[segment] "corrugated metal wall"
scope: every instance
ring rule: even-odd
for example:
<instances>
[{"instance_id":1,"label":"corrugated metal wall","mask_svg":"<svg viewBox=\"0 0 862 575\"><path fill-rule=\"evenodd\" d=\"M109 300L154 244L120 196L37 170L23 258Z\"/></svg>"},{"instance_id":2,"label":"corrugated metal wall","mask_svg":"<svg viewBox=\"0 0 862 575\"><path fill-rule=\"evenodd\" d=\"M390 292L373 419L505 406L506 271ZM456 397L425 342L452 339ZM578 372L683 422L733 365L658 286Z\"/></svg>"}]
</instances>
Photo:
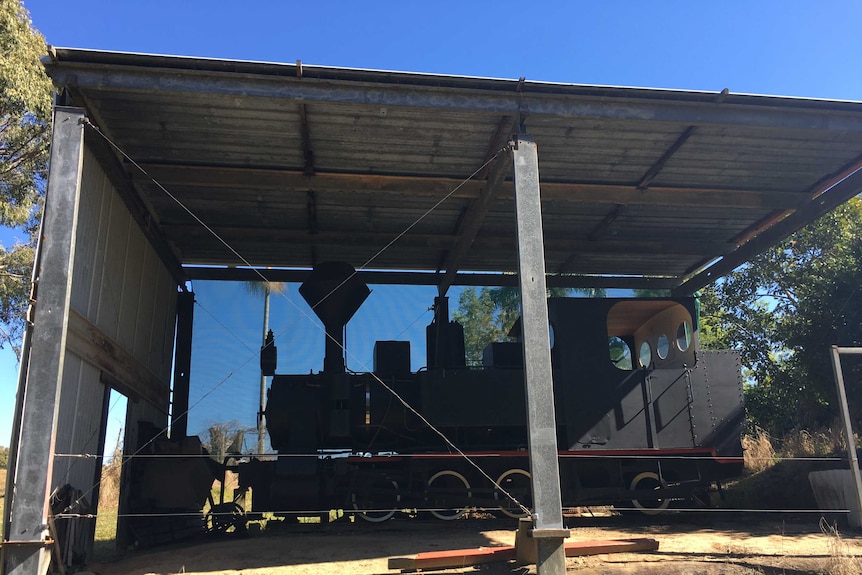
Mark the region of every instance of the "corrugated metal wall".
<instances>
[{"instance_id":1,"label":"corrugated metal wall","mask_svg":"<svg viewBox=\"0 0 862 575\"><path fill-rule=\"evenodd\" d=\"M84 165L71 305L162 380L169 381L175 317L176 286L173 280L91 153L85 151Z\"/></svg>"},{"instance_id":2,"label":"corrugated metal wall","mask_svg":"<svg viewBox=\"0 0 862 575\"><path fill-rule=\"evenodd\" d=\"M70 307L78 312L167 386L170 381L176 298L176 285L92 153L85 150ZM107 398L100 368L66 349L55 454L100 454L103 447L103 415ZM60 455L55 458L53 485L58 486L68 483L86 492L93 484L99 464L97 459L76 459ZM130 398L130 410L135 412L135 420L144 419L163 429L167 424L167 414L151 406L134 406L135 398Z\"/></svg>"},{"instance_id":3,"label":"corrugated metal wall","mask_svg":"<svg viewBox=\"0 0 862 575\"><path fill-rule=\"evenodd\" d=\"M97 454L101 450L102 414L104 395L104 387L99 380L99 370L73 354L66 354L63 372L63 389L61 393L61 409L58 420L55 453L62 454L55 459L53 486L57 487L67 484L86 492L93 486L97 464L95 460L69 457L74 454ZM93 500L90 494L86 494L88 502Z\"/></svg>"}]
</instances>

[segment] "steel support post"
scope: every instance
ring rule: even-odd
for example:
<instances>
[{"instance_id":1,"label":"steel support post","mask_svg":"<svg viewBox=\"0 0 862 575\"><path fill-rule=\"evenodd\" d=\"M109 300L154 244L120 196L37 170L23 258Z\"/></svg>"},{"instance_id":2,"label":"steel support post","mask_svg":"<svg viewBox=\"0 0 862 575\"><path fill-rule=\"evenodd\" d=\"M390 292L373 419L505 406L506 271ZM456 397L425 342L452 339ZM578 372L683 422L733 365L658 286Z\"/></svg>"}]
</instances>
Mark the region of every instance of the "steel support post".
<instances>
[{"instance_id":1,"label":"steel support post","mask_svg":"<svg viewBox=\"0 0 862 575\"><path fill-rule=\"evenodd\" d=\"M83 155L84 111L76 108L57 107L54 114L48 181L37 271L38 293L26 378L22 379L24 400L19 435L12 440L17 442L14 488L7 493L7 503L10 507L9 531L4 534L3 556L0 572L7 575L41 575L47 571L50 558L48 518L57 421L67 334Z\"/></svg>"},{"instance_id":2,"label":"steel support post","mask_svg":"<svg viewBox=\"0 0 862 575\"><path fill-rule=\"evenodd\" d=\"M177 295L177 312L173 386L171 413L171 439L181 439L187 436L189 401L194 303L194 292L182 292Z\"/></svg>"},{"instance_id":3,"label":"steel support post","mask_svg":"<svg viewBox=\"0 0 862 575\"><path fill-rule=\"evenodd\" d=\"M535 142L520 137L514 150L514 174L519 266L519 279L521 295L521 313L528 429L528 441L534 510L532 536L537 539L537 567L539 575L563 575L565 571L565 552L563 542L568 533L563 526L550 345L545 273L545 267L537 148Z\"/></svg>"},{"instance_id":4,"label":"steel support post","mask_svg":"<svg viewBox=\"0 0 862 575\"><path fill-rule=\"evenodd\" d=\"M846 436L848 455L851 472L854 482L856 509L856 513L851 513L850 524L857 528L862 527L862 476L860 472L856 446L853 433L840 358L840 354L862 354L862 348L843 348L833 345L831 349L831 354L833 370L835 376L842 419Z\"/></svg>"}]
</instances>

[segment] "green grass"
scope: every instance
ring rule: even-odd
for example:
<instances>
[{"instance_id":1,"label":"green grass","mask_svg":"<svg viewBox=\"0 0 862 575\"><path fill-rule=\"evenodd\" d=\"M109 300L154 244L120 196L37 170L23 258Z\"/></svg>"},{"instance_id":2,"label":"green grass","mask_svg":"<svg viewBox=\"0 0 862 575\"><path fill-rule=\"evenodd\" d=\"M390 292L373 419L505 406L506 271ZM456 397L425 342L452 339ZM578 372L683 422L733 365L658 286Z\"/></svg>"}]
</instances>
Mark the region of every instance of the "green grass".
<instances>
[{"instance_id":1,"label":"green grass","mask_svg":"<svg viewBox=\"0 0 862 575\"><path fill-rule=\"evenodd\" d=\"M116 546L117 517L118 511L116 507L112 508L100 508L96 519L95 540L93 550L93 558L97 561L107 561L119 557L121 553Z\"/></svg>"}]
</instances>

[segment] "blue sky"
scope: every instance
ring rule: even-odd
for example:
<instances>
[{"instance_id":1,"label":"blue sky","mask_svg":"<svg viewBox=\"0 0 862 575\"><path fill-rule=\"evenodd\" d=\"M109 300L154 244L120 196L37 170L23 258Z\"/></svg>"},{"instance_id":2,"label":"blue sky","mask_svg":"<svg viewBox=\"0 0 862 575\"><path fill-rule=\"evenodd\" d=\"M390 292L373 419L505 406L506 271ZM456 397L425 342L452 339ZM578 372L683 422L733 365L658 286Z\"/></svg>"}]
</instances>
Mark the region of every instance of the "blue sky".
<instances>
[{"instance_id":1,"label":"blue sky","mask_svg":"<svg viewBox=\"0 0 862 575\"><path fill-rule=\"evenodd\" d=\"M794 1L645 1L467 2L354 1L279 2L168 1L80 0L73 2L31 0L24 3L49 44L67 47L285 62L382 69L593 84L620 85L786 95L822 98L862 100L862 2L848 0L825 3ZM234 294L238 309L227 312L231 318L247 318L228 327L249 346L223 361L194 366L193 372L215 384L248 360L254 367L260 328L258 303L245 295ZM8 445L16 366L10 351L0 351L0 444ZM306 320L286 298L300 299L290 292L273 311L273 328L287 340ZM196 317L215 341L221 329L204 309L222 310L222 297L201 284L195 287L200 304ZM255 379L247 374L230 378L218 391L242 389L241 411L256 411ZM421 315L431 296L422 302L392 300L387 288L378 287L368 303L369 310L389 308L396 301ZM234 401L212 394L198 408L200 413L226 411ZM396 338L401 324L379 329L375 339ZM281 355L308 341L279 344ZM428 314L412 326L410 334L428 324ZM191 416L192 429L205 423L205 416ZM311 364L322 351L302 351ZM224 341L237 339L232 333L223 333ZM9 234L0 234L0 242L8 243ZM368 348L357 352L367 361ZM410 311L401 314L413 322Z\"/></svg>"}]
</instances>

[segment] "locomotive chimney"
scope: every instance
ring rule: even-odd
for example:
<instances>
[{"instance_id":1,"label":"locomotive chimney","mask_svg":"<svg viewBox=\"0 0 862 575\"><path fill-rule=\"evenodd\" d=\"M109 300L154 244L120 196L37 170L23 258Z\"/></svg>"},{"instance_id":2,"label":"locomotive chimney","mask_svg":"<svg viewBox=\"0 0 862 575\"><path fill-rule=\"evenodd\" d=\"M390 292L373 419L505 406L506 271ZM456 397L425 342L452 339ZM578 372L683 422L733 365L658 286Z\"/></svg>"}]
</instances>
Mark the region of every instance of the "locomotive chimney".
<instances>
[{"instance_id":1,"label":"locomotive chimney","mask_svg":"<svg viewBox=\"0 0 862 575\"><path fill-rule=\"evenodd\" d=\"M345 373L344 352L344 327L369 295L370 291L365 283L359 279L354 268L346 262L325 262L316 265L308 278L299 288L299 292L323 323L326 331L324 373Z\"/></svg>"}]
</instances>

